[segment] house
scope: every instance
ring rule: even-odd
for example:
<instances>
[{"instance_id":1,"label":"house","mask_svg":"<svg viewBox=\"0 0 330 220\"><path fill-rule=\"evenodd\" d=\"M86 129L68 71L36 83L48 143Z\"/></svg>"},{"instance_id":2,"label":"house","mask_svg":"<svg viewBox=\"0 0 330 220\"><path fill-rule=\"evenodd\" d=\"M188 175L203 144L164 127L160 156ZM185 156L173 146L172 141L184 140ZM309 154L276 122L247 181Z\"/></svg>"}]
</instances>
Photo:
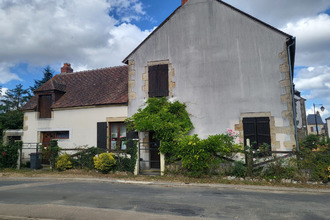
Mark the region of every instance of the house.
<instances>
[{"instance_id":1,"label":"house","mask_svg":"<svg viewBox=\"0 0 330 220\"><path fill-rule=\"evenodd\" d=\"M307 121L308 127L307 125L308 134L325 134L325 125L319 113L320 112L316 112L316 114L309 114L307 117Z\"/></svg>"},{"instance_id":2,"label":"house","mask_svg":"<svg viewBox=\"0 0 330 220\"><path fill-rule=\"evenodd\" d=\"M70 64L65 63L61 70L61 74L57 75L36 90L35 94L23 108L24 112L23 143L25 146L31 143L41 143L48 146L50 140L54 139L58 140L59 147L64 149L80 147L88 145L90 147L95 146L106 149L119 147L126 148L120 137L126 137L126 125L123 123L127 116L128 90L128 66L122 66L92 70L78 72L74 72ZM111 136L111 140L107 137Z\"/></svg>"},{"instance_id":3,"label":"house","mask_svg":"<svg viewBox=\"0 0 330 220\"><path fill-rule=\"evenodd\" d=\"M326 134L330 139L330 117L329 117L325 119L326 121Z\"/></svg>"},{"instance_id":4,"label":"house","mask_svg":"<svg viewBox=\"0 0 330 220\"><path fill-rule=\"evenodd\" d=\"M299 91L295 90L294 95L295 104L296 108L295 110L296 114L296 120L297 132L297 136L298 140L304 140L307 134L307 129L306 110L305 104L306 98L305 100L302 96L301 98L301 94Z\"/></svg>"},{"instance_id":5,"label":"house","mask_svg":"<svg viewBox=\"0 0 330 220\"><path fill-rule=\"evenodd\" d=\"M133 116L149 97L160 97L164 96L187 104L187 108L195 128L190 132L204 138L210 135L224 133L229 128L234 130L245 143L248 138L258 146L265 143L269 144L272 151L291 151L297 148L296 110L294 97L293 76L295 53L295 38L247 14L220 0L182 0L182 5L178 8L135 49L122 62L129 65L128 88L128 116ZM147 132L140 132L139 137L141 142L145 143L152 140ZM143 156L148 159L148 152Z\"/></svg>"}]
</instances>

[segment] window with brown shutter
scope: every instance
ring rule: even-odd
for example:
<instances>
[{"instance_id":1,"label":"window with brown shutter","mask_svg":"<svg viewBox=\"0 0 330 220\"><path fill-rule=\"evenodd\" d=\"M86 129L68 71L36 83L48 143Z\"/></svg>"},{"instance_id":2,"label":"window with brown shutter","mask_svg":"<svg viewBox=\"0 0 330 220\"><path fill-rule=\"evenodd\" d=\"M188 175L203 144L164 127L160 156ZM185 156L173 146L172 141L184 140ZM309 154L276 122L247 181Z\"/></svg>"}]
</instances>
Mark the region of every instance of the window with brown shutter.
<instances>
[{"instance_id":1,"label":"window with brown shutter","mask_svg":"<svg viewBox=\"0 0 330 220\"><path fill-rule=\"evenodd\" d=\"M255 117L253 118L243 118L244 141L245 146L246 144L246 139L250 139L250 142L254 149L258 149L261 145L265 144L265 143L270 146L271 145L270 126L269 121L270 121L268 117ZM271 150L269 149L264 149L269 151Z\"/></svg>"},{"instance_id":2,"label":"window with brown shutter","mask_svg":"<svg viewBox=\"0 0 330 220\"><path fill-rule=\"evenodd\" d=\"M149 84L149 97L165 97L169 95L168 82L168 65L166 64L161 64L163 65L159 65L149 66L148 70Z\"/></svg>"},{"instance_id":3,"label":"window with brown shutter","mask_svg":"<svg viewBox=\"0 0 330 220\"><path fill-rule=\"evenodd\" d=\"M51 103L52 96L50 95L40 95L39 98L39 110L40 114L39 117L42 118L51 118Z\"/></svg>"}]
</instances>

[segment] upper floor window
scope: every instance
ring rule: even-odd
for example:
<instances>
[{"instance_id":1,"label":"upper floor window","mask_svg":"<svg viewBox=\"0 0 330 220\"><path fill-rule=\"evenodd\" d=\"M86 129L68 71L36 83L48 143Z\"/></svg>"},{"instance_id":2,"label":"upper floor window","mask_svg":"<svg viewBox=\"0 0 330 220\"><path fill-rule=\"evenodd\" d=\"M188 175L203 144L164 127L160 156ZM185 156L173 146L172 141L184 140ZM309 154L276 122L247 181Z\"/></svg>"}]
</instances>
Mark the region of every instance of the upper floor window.
<instances>
[{"instance_id":1,"label":"upper floor window","mask_svg":"<svg viewBox=\"0 0 330 220\"><path fill-rule=\"evenodd\" d=\"M51 112L52 96L50 95L40 95L39 98L39 107L38 109L40 114L39 115L40 118L51 118Z\"/></svg>"},{"instance_id":2,"label":"upper floor window","mask_svg":"<svg viewBox=\"0 0 330 220\"><path fill-rule=\"evenodd\" d=\"M163 64L159 65L149 66L148 70L149 90L149 97L165 97L169 95L168 76L168 65L166 64Z\"/></svg>"}]
</instances>

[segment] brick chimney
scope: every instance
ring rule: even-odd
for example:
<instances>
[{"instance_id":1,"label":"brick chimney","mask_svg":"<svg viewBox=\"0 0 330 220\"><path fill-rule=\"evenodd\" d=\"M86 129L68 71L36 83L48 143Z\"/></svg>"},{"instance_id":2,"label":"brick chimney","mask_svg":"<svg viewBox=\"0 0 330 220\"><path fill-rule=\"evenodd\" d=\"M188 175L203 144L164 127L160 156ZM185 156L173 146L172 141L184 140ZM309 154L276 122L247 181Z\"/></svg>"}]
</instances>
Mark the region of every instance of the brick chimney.
<instances>
[{"instance_id":1,"label":"brick chimney","mask_svg":"<svg viewBox=\"0 0 330 220\"><path fill-rule=\"evenodd\" d=\"M182 6L189 1L187 0L182 0Z\"/></svg>"},{"instance_id":2,"label":"brick chimney","mask_svg":"<svg viewBox=\"0 0 330 220\"><path fill-rule=\"evenodd\" d=\"M73 71L72 67L71 69L71 64L69 63L64 63L63 67L61 69L61 73L72 73Z\"/></svg>"}]
</instances>

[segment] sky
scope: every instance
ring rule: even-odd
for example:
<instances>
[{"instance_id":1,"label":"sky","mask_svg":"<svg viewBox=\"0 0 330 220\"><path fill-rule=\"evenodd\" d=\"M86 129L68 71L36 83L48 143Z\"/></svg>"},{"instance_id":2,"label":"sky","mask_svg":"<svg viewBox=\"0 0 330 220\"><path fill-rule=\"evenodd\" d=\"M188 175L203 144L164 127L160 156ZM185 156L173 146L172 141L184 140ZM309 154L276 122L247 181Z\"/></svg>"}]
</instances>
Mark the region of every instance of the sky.
<instances>
[{"instance_id":1,"label":"sky","mask_svg":"<svg viewBox=\"0 0 330 220\"><path fill-rule=\"evenodd\" d=\"M13 88L20 83L26 88L33 85L35 79L41 79L43 70L48 64L57 74L65 62L71 63L72 68L76 71L122 65L122 60L181 4L181 0L50 0L0 0L0 85L4 90ZM314 114L313 103L318 111L322 104L325 108L324 112L320 112L323 119L330 117L330 0L225 0L223 1L291 35L296 37L296 54L294 80L296 87L307 100L306 105L307 114Z\"/></svg>"}]
</instances>

